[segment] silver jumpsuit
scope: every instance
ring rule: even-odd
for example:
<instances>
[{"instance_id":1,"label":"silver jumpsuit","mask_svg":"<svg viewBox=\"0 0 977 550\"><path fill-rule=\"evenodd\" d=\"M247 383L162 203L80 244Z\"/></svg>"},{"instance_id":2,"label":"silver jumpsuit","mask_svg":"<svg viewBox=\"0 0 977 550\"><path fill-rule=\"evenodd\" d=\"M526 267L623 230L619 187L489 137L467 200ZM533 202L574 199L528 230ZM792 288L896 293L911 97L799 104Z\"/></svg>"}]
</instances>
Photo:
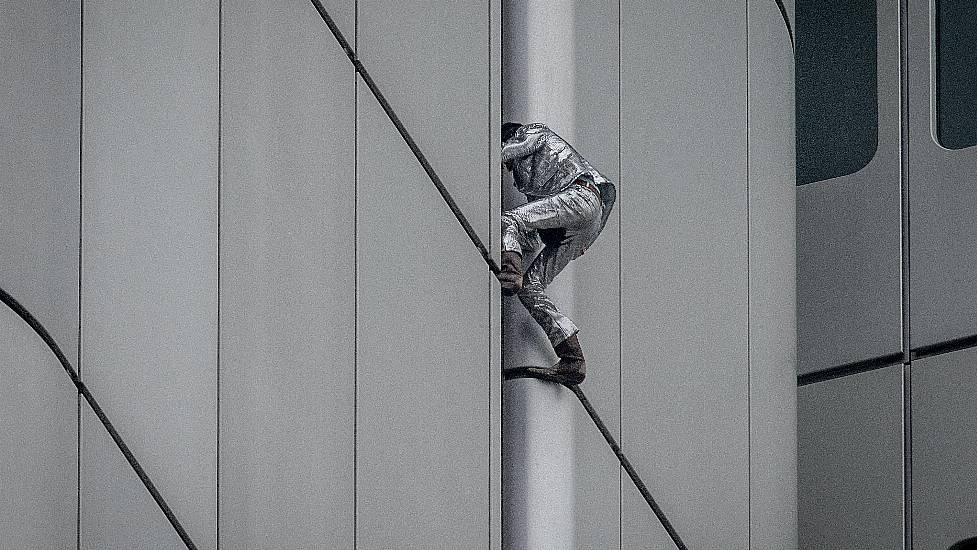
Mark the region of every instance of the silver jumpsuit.
<instances>
[{"instance_id":1,"label":"silver jumpsuit","mask_svg":"<svg viewBox=\"0 0 977 550\"><path fill-rule=\"evenodd\" d=\"M524 273L523 286L517 297L543 329L554 347L576 333L578 329L571 320L560 312L544 290L569 262L583 254L594 241L602 229L614 201L614 185L596 170L563 139L543 124L534 123L520 127L512 138L503 144L502 162L512 170L516 189L528 196L529 202L504 213L502 217L502 250L519 252L525 260L534 252L540 251Z\"/></svg>"}]
</instances>

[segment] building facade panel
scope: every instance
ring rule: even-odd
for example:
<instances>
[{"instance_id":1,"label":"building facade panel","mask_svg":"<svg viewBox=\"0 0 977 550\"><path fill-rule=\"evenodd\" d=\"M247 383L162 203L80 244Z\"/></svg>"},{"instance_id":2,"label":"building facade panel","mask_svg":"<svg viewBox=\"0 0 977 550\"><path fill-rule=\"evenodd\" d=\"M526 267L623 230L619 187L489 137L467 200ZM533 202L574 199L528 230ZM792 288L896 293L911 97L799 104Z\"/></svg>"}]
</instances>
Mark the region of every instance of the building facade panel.
<instances>
[{"instance_id":1,"label":"building facade panel","mask_svg":"<svg viewBox=\"0 0 977 550\"><path fill-rule=\"evenodd\" d=\"M216 548L217 317L218 89L218 46L219 4L212 2L187 5L152 2L117 3L85 1L83 179L82 363L86 382L200 548ZM81 466L81 548L172 547L180 541L88 410L84 412Z\"/></svg>"},{"instance_id":2,"label":"building facade panel","mask_svg":"<svg viewBox=\"0 0 977 550\"><path fill-rule=\"evenodd\" d=\"M794 133L794 60L790 34L779 9L770 1L750 1L749 6L749 100L748 108L749 280L750 527L750 549L773 548L793 549L797 547L796 484L796 283Z\"/></svg>"},{"instance_id":3,"label":"building facade panel","mask_svg":"<svg viewBox=\"0 0 977 550\"><path fill-rule=\"evenodd\" d=\"M621 177L627 194L620 204L622 231L622 437L624 449L691 548L748 548L748 345L747 324L746 9L742 2L724 2L702 5L668 2L625 2L621 4L622 37ZM632 487L623 487L623 548L665 547L670 543L654 516Z\"/></svg>"},{"instance_id":4,"label":"building facade panel","mask_svg":"<svg viewBox=\"0 0 977 550\"><path fill-rule=\"evenodd\" d=\"M908 22L909 128L910 280L911 346L915 349L977 334L977 292L972 283L977 274L977 248L971 245L977 238L977 227L973 222L973 206L977 200L977 191L972 184L977 167L977 148L946 149L937 142L937 117L933 107L936 101L936 82L933 76L938 69L935 47L935 14L929 0L913 0L908 3Z\"/></svg>"},{"instance_id":5,"label":"building facade panel","mask_svg":"<svg viewBox=\"0 0 977 550\"><path fill-rule=\"evenodd\" d=\"M434 548L471 548L488 546L491 528L491 475L491 386L501 376L490 349L490 304L494 287L482 260L362 81L358 89L357 150L357 546L363 549L399 547ZM359 1L359 55L482 238L489 243L489 206L499 169L490 165L493 130L490 88L490 1L469 1L446 4Z\"/></svg>"},{"instance_id":6,"label":"building facade panel","mask_svg":"<svg viewBox=\"0 0 977 550\"><path fill-rule=\"evenodd\" d=\"M575 148L616 185L619 198L626 192L620 177L619 134L619 7L617 2L578 0L574 6L574 36L588 38L574 41L574 92ZM573 310L581 330L579 338L588 363L586 389L588 397L599 405L602 417L616 436L620 436L620 230L619 221L620 209L617 205L598 239L583 256L574 261L575 291ZM575 405L574 448L576 469L574 506L577 548L618 548L620 539L620 466L583 408Z\"/></svg>"},{"instance_id":7,"label":"building facade panel","mask_svg":"<svg viewBox=\"0 0 977 550\"><path fill-rule=\"evenodd\" d=\"M859 4L868 2L876 5L877 93L877 150L867 165L854 173L801 185L797 190L797 309L805 314L798 316L798 367L801 374L900 353L902 348L900 142L900 87L899 2L887 0L859 0ZM815 22L822 18L820 11L826 7L845 13L851 9L845 2L823 2L804 0L796 3L798 75L803 75L806 62L814 74L821 74L820 66L835 54L824 37L808 35L806 22ZM839 73L840 80L865 79L870 75ZM847 32L841 28L824 27L820 30L826 35ZM798 97L809 83L798 76ZM818 120L818 114L799 112L797 117ZM852 52L860 52L872 44L853 44ZM814 126L812 133L828 131Z\"/></svg>"},{"instance_id":8,"label":"building facade panel","mask_svg":"<svg viewBox=\"0 0 977 550\"><path fill-rule=\"evenodd\" d=\"M803 386L798 389L798 508L800 549L819 550L826 548L857 548L869 550L889 550L903 548L903 403L902 399L903 383L902 367L898 365L868 372Z\"/></svg>"},{"instance_id":9,"label":"building facade panel","mask_svg":"<svg viewBox=\"0 0 977 550\"><path fill-rule=\"evenodd\" d=\"M977 385L977 348L969 349L914 361L912 365L912 496L912 529L914 550L943 550L963 539L977 536L977 476L974 465L977 454L977 418L974 414L974 389Z\"/></svg>"},{"instance_id":10,"label":"building facade panel","mask_svg":"<svg viewBox=\"0 0 977 550\"><path fill-rule=\"evenodd\" d=\"M31 311L52 335L73 363L77 356L78 322L79 164L80 56L80 8L74 2L3 1L0 5L0 43L4 54L0 60L0 70L4 76L0 84L0 106L3 116L3 130L0 134L0 201L6 212L0 221L0 286Z\"/></svg>"},{"instance_id":11,"label":"building facade panel","mask_svg":"<svg viewBox=\"0 0 977 550\"><path fill-rule=\"evenodd\" d=\"M0 436L0 481L3 487L3 496L0 500L0 537L9 548L75 549L77 542L77 411L74 387L49 349L27 324L5 306L0 306L0 363L4 385L0 398L0 414L4 420Z\"/></svg>"},{"instance_id":12,"label":"building facade panel","mask_svg":"<svg viewBox=\"0 0 977 550\"><path fill-rule=\"evenodd\" d=\"M219 515L221 548L352 548L354 520L354 310L355 306L354 69L311 4L223 1L221 158ZM353 0L326 2L325 6L353 41Z\"/></svg>"},{"instance_id":13,"label":"building facade panel","mask_svg":"<svg viewBox=\"0 0 977 550\"><path fill-rule=\"evenodd\" d=\"M71 362L77 366L78 335L79 197L80 8L76 2L0 1L0 118L0 204L5 212L0 216L0 286L29 310L43 324ZM0 432L0 485L4 491L0 528L0 540L14 548L75 549L77 501L77 403L74 390L55 357L32 330L6 306L0 305L0 377L5 381L0 403L4 427Z\"/></svg>"}]
</instances>

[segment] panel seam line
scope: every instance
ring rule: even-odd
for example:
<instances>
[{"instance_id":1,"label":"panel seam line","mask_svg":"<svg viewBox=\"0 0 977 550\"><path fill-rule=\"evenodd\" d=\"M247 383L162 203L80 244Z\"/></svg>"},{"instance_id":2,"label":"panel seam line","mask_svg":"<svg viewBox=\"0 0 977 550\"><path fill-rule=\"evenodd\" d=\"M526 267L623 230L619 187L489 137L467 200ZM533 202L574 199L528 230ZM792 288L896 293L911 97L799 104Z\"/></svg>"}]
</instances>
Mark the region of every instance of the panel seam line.
<instances>
[{"instance_id":1,"label":"panel seam line","mask_svg":"<svg viewBox=\"0 0 977 550\"><path fill-rule=\"evenodd\" d=\"M618 325L619 336L618 341L618 434L623 449L625 443L623 437L623 268L623 216L624 200L618 200L621 204L618 209ZM618 92L617 103L618 117L617 121L618 129L618 177L621 189L617 192L623 198L624 179L623 170L622 133L622 98L623 94L622 51L623 40L622 35L622 2L618 0L617 5L618 57ZM623 467L618 466L618 529L619 549L623 550L623 496L624 476Z\"/></svg>"},{"instance_id":2,"label":"panel seam line","mask_svg":"<svg viewBox=\"0 0 977 550\"><path fill-rule=\"evenodd\" d=\"M215 505L216 517L215 536L217 547L220 548L221 503L220 497L221 473L221 357L222 318L221 313L221 296L222 208L222 130L222 81L223 63L222 57L223 49L223 0L218 0L218 63L217 86L217 236L217 278L216 291L217 295L216 318L216 455Z\"/></svg>"},{"instance_id":3,"label":"panel seam line","mask_svg":"<svg viewBox=\"0 0 977 550\"><path fill-rule=\"evenodd\" d=\"M354 284L353 361L353 455L352 476L353 492L352 513L353 549L358 549L358 408L359 328L358 324L359 304L359 275L358 246L359 236L358 231L359 223L358 212L359 181L358 160L359 138L358 132L359 128L358 95L359 78L354 67L353 74L353 120L354 124L353 171L354 188L353 199L353 280ZM359 0L354 0L354 18L353 46L355 53L358 59L359 17Z\"/></svg>"},{"instance_id":4,"label":"panel seam line","mask_svg":"<svg viewBox=\"0 0 977 550\"><path fill-rule=\"evenodd\" d=\"M83 195L83 175L84 113L84 0L80 0L79 23L79 115L78 122L79 132L78 155L78 202L79 206L78 225L78 315L77 338L77 354L78 376L82 378L82 345L83 299L82 287L83 273L83 214L84 210ZM76 530L76 550L81 550L82 500L82 397L80 391L76 393Z\"/></svg>"},{"instance_id":5,"label":"panel seam line","mask_svg":"<svg viewBox=\"0 0 977 550\"><path fill-rule=\"evenodd\" d=\"M752 354L751 327L752 323L751 312L751 284L750 239L751 235L750 196L750 61L750 1L746 0L745 4L746 8L745 18L746 52L746 250L747 283L746 302L747 325L746 329L747 343L747 487L747 518L748 548L752 548L752 511L753 507L752 448L753 437L752 426Z\"/></svg>"}]
</instances>

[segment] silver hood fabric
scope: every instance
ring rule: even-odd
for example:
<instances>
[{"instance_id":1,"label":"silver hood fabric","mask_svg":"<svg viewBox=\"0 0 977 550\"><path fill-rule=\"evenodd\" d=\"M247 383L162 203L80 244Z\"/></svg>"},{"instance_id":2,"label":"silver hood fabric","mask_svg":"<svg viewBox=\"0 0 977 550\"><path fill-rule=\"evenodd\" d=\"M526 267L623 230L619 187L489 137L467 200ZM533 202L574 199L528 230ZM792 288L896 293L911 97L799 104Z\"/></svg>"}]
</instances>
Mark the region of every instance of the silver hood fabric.
<instances>
[{"instance_id":1,"label":"silver hood fabric","mask_svg":"<svg viewBox=\"0 0 977 550\"><path fill-rule=\"evenodd\" d=\"M597 185L608 181L595 169L566 141L542 123L534 123L521 126L511 138L502 145L502 163L512 170L515 185L517 190L530 197L535 198L552 196L565 190L576 180L582 176L588 177Z\"/></svg>"}]
</instances>

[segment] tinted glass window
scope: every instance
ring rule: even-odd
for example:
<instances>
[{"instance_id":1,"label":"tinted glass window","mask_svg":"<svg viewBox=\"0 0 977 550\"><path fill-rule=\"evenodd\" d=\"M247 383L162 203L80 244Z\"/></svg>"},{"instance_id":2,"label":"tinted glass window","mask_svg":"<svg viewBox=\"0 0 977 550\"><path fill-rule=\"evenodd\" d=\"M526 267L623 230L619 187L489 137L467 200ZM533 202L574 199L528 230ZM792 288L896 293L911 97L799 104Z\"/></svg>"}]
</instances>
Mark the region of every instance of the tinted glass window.
<instances>
[{"instance_id":1,"label":"tinted glass window","mask_svg":"<svg viewBox=\"0 0 977 550\"><path fill-rule=\"evenodd\" d=\"M940 143L946 148L957 149L977 145L977 3L973 0L938 0L936 4L937 106L937 132Z\"/></svg>"},{"instance_id":2,"label":"tinted glass window","mask_svg":"<svg viewBox=\"0 0 977 550\"><path fill-rule=\"evenodd\" d=\"M798 0L795 7L796 29L796 71L797 181L799 185L850 174L862 169L874 157L878 140L877 68L877 17L876 0Z\"/></svg>"}]
</instances>

